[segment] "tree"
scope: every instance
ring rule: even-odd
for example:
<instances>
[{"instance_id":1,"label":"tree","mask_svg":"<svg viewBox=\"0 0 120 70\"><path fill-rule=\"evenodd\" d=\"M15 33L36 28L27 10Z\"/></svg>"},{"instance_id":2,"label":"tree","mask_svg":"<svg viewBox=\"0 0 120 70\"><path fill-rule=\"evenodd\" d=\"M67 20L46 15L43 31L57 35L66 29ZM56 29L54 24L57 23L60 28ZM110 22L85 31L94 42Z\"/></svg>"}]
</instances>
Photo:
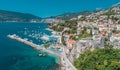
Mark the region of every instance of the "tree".
<instances>
[{"instance_id":1,"label":"tree","mask_svg":"<svg viewBox=\"0 0 120 70\"><path fill-rule=\"evenodd\" d=\"M119 19L118 24L120 24L120 20Z\"/></svg>"},{"instance_id":2,"label":"tree","mask_svg":"<svg viewBox=\"0 0 120 70\"><path fill-rule=\"evenodd\" d=\"M85 21L86 20L85 17L81 17L80 20L81 21Z\"/></svg>"},{"instance_id":3,"label":"tree","mask_svg":"<svg viewBox=\"0 0 120 70\"><path fill-rule=\"evenodd\" d=\"M93 36L92 34L92 30L91 28L90 35Z\"/></svg>"},{"instance_id":4,"label":"tree","mask_svg":"<svg viewBox=\"0 0 120 70\"><path fill-rule=\"evenodd\" d=\"M75 60L74 65L78 70L120 70L120 61L119 63L120 57L120 50L118 49L110 49L110 51L108 52L104 52L104 49L98 49L93 51L87 50L82 54L81 54L77 60ZM109 48L107 45L105 46Z\"/></svg>"},{"instance_id":5,"label":"tree","mask_svg":"<svg viewBox=\"0 0 120 70\"><path fill-rule=\"evenodd\" d=\"M45 48L49 47L49 44L45 43L47 44L43 44L43 45Z\"/></svg>"},{"instance_id":6,"label":"tree","mask_svg":"<svg viewBox=\"0 0 120 70\"><path fill-rule=\"evenodd\" d=\"M111 10L107 10L109 11L102 14L104 15L108 15L106 16L115 15L115 12Z\"/></svg>"},{"instance_id":7,"label":"tree","mask_svg":"<svg viewBox=\"0 0 120 70\"><path fill-rule=\"evenodd\" d=\"M65 45L66 45L66 43L63 36L62 37L62 44Z\"/></svg>"}]
</instances>

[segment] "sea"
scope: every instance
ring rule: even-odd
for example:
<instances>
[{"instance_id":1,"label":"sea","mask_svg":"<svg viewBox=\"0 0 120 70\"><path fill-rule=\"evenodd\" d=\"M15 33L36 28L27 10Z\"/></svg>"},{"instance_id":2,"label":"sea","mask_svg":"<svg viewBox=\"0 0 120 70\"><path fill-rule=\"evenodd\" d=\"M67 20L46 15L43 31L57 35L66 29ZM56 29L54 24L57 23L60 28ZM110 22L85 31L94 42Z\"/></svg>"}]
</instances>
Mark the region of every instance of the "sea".
<instances>
[{"instance_id":1,"label":"sea","mask_svg":"<svg viewBox=\"0 0 120 70\"><path fill-rule=\"evenodd\" d=\"M10 39L6 36L9 34L15 34L23 38L26 38L31 41L39 45L40 45L46 42L39 38L42 37L44 35L51 35L51 32L48 30L46 29L48 28L47 23L26 23L22 22L24 23L12 22L0 22L0 70L57 70L59 66L58 62L59 60L56 56L49 54L48 54L45 56L39 56L37 55L43 52L39 51L38 51L25 44L22 43L15 40Z\"/></svg>"}]
</instances>

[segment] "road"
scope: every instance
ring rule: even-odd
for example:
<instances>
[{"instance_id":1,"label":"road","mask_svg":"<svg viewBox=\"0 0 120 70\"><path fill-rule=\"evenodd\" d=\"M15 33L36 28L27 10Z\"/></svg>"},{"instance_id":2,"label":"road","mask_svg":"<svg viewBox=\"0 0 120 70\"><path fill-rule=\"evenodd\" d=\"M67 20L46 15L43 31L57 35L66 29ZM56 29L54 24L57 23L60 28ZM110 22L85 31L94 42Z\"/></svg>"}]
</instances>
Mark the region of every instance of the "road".
<instances>
[{"instance_id":1,"label":"road","mask_svg":"<svg viewBox=\"0 0 120 70\"><path fill-rule=\"evenodd\" d=\"M65 50L63 46L63 57L64 59L68 64L70 68L71 66L70 70L77 70L73 65L68 59L65 53Z\"/></svg>"}]
</instances>

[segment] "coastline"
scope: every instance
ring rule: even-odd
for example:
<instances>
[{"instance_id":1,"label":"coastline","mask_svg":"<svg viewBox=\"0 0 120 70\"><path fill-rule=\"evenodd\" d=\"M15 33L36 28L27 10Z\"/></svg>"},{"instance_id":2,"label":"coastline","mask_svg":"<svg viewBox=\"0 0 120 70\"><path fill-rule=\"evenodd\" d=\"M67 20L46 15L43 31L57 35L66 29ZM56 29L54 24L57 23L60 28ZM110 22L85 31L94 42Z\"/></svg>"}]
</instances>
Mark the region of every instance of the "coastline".
<instances>
[{"instance_id":1,"label":"coastline","mask_svg":"<svg viewBox=\"0 0 120 70\"><path fill-rule=\"evenodd\" d=\"M65 69L69 70L67 69L72 70L76 70L76 69L68 59L66 56L65 51L64 53L65 49L64 51L64 46L61 46L61 47L63 50L62 54L57 53L51 50L47 49L41 45L36 44L31 41L27 41L29 40L25 38L22 38L18 36L15 34L11 35L8 35L8 37L14 40L18 41L27 45L31 47L36 50L40 50L40 51L49 53L49 55L47 55L55 58L55 62L59 65L58 68L59 69ZM54 30L50 29L51 28L46 28L46 29L51 31L51 34L53 34Z\"/></svg>"},{"instance_id":2,"label":"coastline","mask_svg":"<svg viewBox=\"0 0 120 70\"><path fill-rule=\"evenodd\" d=\"M55 61L61 66L62 62L61 64L61 58L62 57L51 54L48 53L49 56L54 57L55 57ZM51 33L55 31L54 30L49 28L50 27L46 28L46 30L50 31Z\"/></svg>"},{"instance_id":3,"label":"coastline","mask_svg":"<svg viewBox=\"0 0 120 70\"><path fill-rule=\"evenodd\" d=\"M62 62L62 57L51 54L48 53L48 56L54 57L57 64L59 64L59 67L58 67L60 70L62 65L63 67ZM50 31L53 36L53 34L54 30L49 28L50 27L46 28L46 30Z\"/></svg>"},{"instance_id":4,"label":"coastline","mask_svg":"<svg viewBox=\"0 0 120 70\"><path fill-rule=\"evenodd\" d=\"M1 24L2 27L0 29L5 31L2 31L0 37L1 35L1 40L0 38L1 43L1 57L2 61L1 59L2 66L0 68L2 70L8 70L10 69L9 66L11 66L16 67L14 66L17 62L17 65L21 66L16 68L27 68L31 67L40 69L39 68L41 69L39 70L44 70L43 68L45 67L45 70L49 69L53 69L57 68L58 70L59 65L55 62L55 58L57 62L57 59L60 59L56 57L53 58L52 55L50 58L48 55L44 56L39 56L37 55L42 53L39 51L37 51L33 48L32 48L29 46L23 43L21 43L15 40L12 40L6 37L8 34L12 34L16 33L15 34L20 36L20 37L24 38L28 39L27 38L35 43L39 42L39 45L43 43L40 40L40 43L37 39L33 40L33 39L28 37L28 35L24 36L26 35L22 34L25 30L22 30L27 26L25 25L29 25L29 23L27 24L28 23L23 24L25 23L20 24L22 23L10 23L10 24L8 23L3 24L5 23ZM41 30L38 31L38 32L47 33L45 34L50 34L50 32L48 31L46 31L44 27L46 27L46 24L42 23L40 24L35 24L36 27L40 28L38 27L40 27L44 29L45 31ZM35 28L34 27L34 26L29 26L31 27L26 27L28 28L32 31L29 34L33 31L31 30L34 30L37 31L36 28ZM15 58L20 61L19 62L18 64L17 61L14 60L16 59L12 59ZM8 52L5 52L6 48L8 48L8 50L7 50ZM24 31L20 33L17 33L21 31ZM27 63L22 63L25 61ZM4 54L3 56L2 54L3 52ZM37 65L37 67L35 66L33 65ZM8 61L9 63L7 66ZM35 29L33 29L32 29L33 27ZM11 63L14 62L14 64ZM54 54L53 56L55 56ZM18 28L19 27L21 28ZM15 30L16 29L18 30ZM25 65L27 66L24 66ZM12 70L12 67L11 69Z\"/></svg>"},{"instance_id":5,"label":"coastline","mask_svg":"<svg viewBox=\"0 0 120 70\"><path fill-rule=\"evenodd\" d=\"M51 54L47 53L48 56L53 57L55 58L55 62L58 64L61 64L61 58L58 56Z\"/></svg>"},{"instance_id":6,"label":"coastline","mask_svg":"<svg viewBox=\"0 0 120 70\"><path fill-rule=\"evenodd\" d=\"M51 28L46 28L46 30L50 31L51 33L55 30L49 29Z\"/></svg>"},{"instance_id":7,"label":"coastline","mask_svg":"<svg viewBox=\"0 0 120 70\"><path fill-rule=\"evenodd\" d=\"M65 52L63 52L63 54L59 59L61 64L60 65L60 69L63 70L78 70L76 68L70 61L67 57ZM58 31L55 31L52 29L48 27L48 29L52 32L50 33L55 34L53 33ZM63 51L65 51L65 48L63 48ZM65 62L65 63L64 64L64 62ZM66 63L67 63L67 64L66 65Z\"/></svg>"},{"instance_id":8,"label":"coastline","mask_svg":"<svg viewBox=\"0 0 120 70\"><path fill-rule=\"evenodd\" d=\"M30 41L29 41L26 39L25 38L23 39L20 37L14 34L12 35L8 35L8 38L12 39L25 44L35 49L35 50L39 50L53 55L59 58L60 56L59 63L61 65L63 65L63 68L73 70L77 70L68 59L64 51L66 50L63 48L63 52L62 55L58 53L48 49L42 46L36 44ZM59 66L59 68L62 68L62 66ZM62 62L63 62L63 63L62 64Z\"/></svg>"},{"instance_id":9,"label":"coastline","mask_svg":"<svg viewBox=\"0 0 120 70\"><path fill-rule=\"evenodd\" d=\"M25 39L20 38L20 37L15 35L15 34L12 35L8 35L7 37L11 39L12 39L25 44L32 47L33 49L43 52L45 52L49 55L47 56L54 57L55 58L55 62L59 65L61 65L61 56L60 58L61 55L54 52L50 50L45 49L44 47L39 47L41 46L34 43L32 43L32 42Z\"/></svg>"},{"instance_id":10,"label":"coastline","mask_svg":"<svg viewBox=\"0 0 120 70\"><path fill-rule=\"evenodd\" d=\"M14 22L10 21L8 22L4 22L0 21L0 23L42 23L40 22ZM43 23L44 23L44 22L43 21Z\"/></svg>"}]
</instances>

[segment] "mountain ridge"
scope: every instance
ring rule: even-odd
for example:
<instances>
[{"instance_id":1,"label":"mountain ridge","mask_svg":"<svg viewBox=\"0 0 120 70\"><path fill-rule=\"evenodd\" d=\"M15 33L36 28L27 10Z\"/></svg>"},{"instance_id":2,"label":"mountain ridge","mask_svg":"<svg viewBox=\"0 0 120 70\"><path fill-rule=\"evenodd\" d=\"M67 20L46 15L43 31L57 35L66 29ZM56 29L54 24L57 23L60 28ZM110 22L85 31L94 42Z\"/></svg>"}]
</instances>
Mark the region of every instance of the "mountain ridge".
<instances>
[{"instance_id":1,"label":"mountain ridge","mask_svg":"<svg viewBox=\"0 0 120 70\"><path fill-rule=\"evenodd\" d=\"M22 22L26 22L37 21L41 19L41 18L32 14L27 13L23 13L11 11L4 10L0 10L0 21L6 22L9 21Z\"/></svg>"},{"instance_id":2,"label":"mountain ridge","mask_svg":"<svg viewBox=\"0 0 120 70\"><path fill-rule=\"evenodd\" d=\"M112 5L111 7L104 9L95 10L91 11L87 11L75 12L69 12L65 13L55 16L48 17L48 18L52 18L56 19L65 20L65 21L69 20L73 18L77 18L79 15L83 15L86 16L96 12L98 12L102 10L109 10L110 8L119 7L120 7L120 2L117 3ZM46 17L46 19L47 19L47 18Z\"/></svg>"},{"instance_id":3,"label":"mountain ridge","mask_svg":"<svg viewBox=\"0 0 120 70\"><path fill-rule=\"evenodd\" d=\"M7 21L10 22L8 21L22 22L57 22L55 21L59 22L60 20L60 22L67 21L71 19L76 18L80 15L82 15L86 16L96 12L101 11L99 10L88 11L76 12L69 12L54 16L52 16L44 18L39 17L32 14L27 13L23 13L17 12L12 11L0 10L0 21L7 22ZM106 9L104 10L107 10L111 8L118 7L120 7L120 2L117 3ZM104 9L100 9L102 10Z\"/></svg>"}]
</instances>

